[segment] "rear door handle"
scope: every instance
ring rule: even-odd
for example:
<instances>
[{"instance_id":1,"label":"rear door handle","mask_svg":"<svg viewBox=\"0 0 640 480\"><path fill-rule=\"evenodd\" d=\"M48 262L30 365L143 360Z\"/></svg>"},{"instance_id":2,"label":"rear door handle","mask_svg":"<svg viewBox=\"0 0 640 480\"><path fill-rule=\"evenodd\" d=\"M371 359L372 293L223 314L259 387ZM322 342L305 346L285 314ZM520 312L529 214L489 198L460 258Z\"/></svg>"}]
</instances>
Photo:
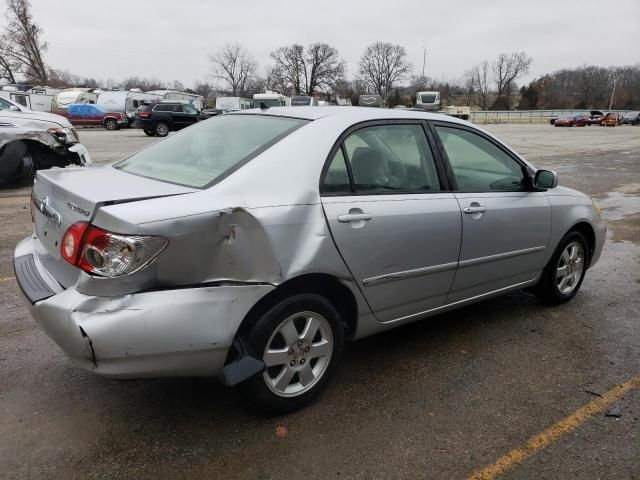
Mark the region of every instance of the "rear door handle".
<instances>
[{"instance_id":1,"label":"rear door handle","mask_svg":"<svg viewBox=\"0 0 640 480\"><path fill-rule=\"evenodd\" d=\"M356 213L352 214L342 214L337 217L339 223L347 223L361 221L368 221L372 219L372 215L365 213Z\"/></svg>"},{"instance_id":2,"label":"rear door handle","mask_svg":"<svg viewBox=\"0 0 640 480\"><path fill-rule=\"evenodd\" d=\"M484 213L487 209L483 206L470 206L464 208L463 211L466 214L480 213Z\"/></svg>"}]
</instances>

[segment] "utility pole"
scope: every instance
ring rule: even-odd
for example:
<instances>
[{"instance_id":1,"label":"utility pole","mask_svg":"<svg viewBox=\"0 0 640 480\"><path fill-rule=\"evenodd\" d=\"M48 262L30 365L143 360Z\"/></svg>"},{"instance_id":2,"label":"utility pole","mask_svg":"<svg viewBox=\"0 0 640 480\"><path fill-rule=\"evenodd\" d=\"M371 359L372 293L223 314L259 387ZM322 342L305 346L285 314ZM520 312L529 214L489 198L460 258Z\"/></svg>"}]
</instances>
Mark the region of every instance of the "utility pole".
<instances>
[{"instance_id":1,"label":"utility pole","mask_svg":"<svg viewBox=\"0 0 640 480\"><path fill-rule=\"evenodd\" d=\"M426 41L423 50L423 57L422 74L422 78L424 81L425 76L426 58L426 48L427 50Z\"/></svg>"},{"instance_id":2,"label":"utility pole","mask_svg":"<svg viewBox=\"0 0 640 480\"><path fill-rule=\"evenodd\" d=\"M609 110L613 109L612 108L614 97L616 85L617 78L615 76L613 79L613 85L611 97L610 99Z\"/></svg>"}]
</instances>

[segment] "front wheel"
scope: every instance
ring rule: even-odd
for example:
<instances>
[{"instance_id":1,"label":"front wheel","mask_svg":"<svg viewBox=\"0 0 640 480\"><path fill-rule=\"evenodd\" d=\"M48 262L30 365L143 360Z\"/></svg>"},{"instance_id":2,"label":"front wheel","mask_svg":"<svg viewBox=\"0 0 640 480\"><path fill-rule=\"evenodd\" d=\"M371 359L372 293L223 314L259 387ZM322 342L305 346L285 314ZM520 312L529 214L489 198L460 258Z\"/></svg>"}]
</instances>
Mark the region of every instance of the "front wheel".
<instances>
[{"instance_id":1,"label":"front wheel","mask_svg":"<svg viewBox=\"0 0 640 480\"><path fill-rule=\"evenodd\" d=\"M314 294L300 294L281 301L265 312L251 329L247 337L247 341L253 353L265 363L265 370L241 385L248 397L261 408L274 413L287 413L305 406L312 402L325 387L341 357L344 343L344 335L339 313L333 305L324 297Z\"/></svg>"},{"instance_id":2,"label":"front wheel","mask_svg":"<svg viewBox=\"0 0 640 480\"><path fill-rule=\"evenodd\" d=\"M110 131L116 130L119 128L116 120L111 118L105 120L104 125L107 130L112 130Z\"/></svg>"},{"instance_id":3,"label":"front wheel","mask_svg":"<svg viewBox=\"0 0 640 480\"><path fill-rule=\"evenodd\" d=\"M538 284L534 289L534 293L543 301L550 304L558 304L566 302L573 298L578 291L584 279L588 263L588 247L584 236L578 232L573 231L565 235L545 268Z\"/></svg>"}]
</instances>

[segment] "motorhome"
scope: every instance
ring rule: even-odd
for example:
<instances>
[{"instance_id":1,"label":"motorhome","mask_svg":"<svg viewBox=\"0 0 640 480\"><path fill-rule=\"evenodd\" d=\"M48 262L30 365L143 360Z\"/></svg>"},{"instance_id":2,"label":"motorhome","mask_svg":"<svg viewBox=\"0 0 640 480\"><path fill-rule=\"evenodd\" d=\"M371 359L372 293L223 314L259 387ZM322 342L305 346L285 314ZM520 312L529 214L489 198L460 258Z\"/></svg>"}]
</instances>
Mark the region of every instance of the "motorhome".
<instances>
[{"instance_id":1,"label":"motorhome","mask_svg":"<svg viewBox=\"0 0 640 480\"><path fill-rule=\"evenodd\" d=\"M382 96L378 95L360 95L359 98L359 103L358 101L359 106L368 107L384 107L384 102Z\"/></svg>"},{"instance_id":2,"label":"motorhome","mask_svg":"<svg viewBox=\"0 0 640 480\"><path fill-rule=\"evenodd\" d=\"M143 104L164 99L158 94L145 93L140 90L120 91L103 91L98 95L96 104L100 106L109 112L117 112L125 114L131 124L134 119L135 111Z\"/></svg>"},{"instance_id":3,"label":"motorhome","mask_svg":"<svg viewBox=\"0 0 640 480\"><path fill-rule=\"evenodd\" d=\"M292 96L291 99L291 106L319 106L319 102L317 98L309 96Z\"/></svg>"},{"instance_id":4,"label":"motorhome","mask_svg":"<svg viewBox=\"0 0 640 480\"><path fill-rule=\"evenodd\" d=\"M440 96L440 92L434 91L422 91L416 93L416 107L421 108L428 111L439 111L441 103Z\"/></svg>"},{"instance_id":5,"label":"motorhome","mask_svg":"<svg viewBox=\"0 0 640 480\"><path fill-rule=\"evenodd\" d=\"M191 105L195 107L200 112L204 107L204 98L200 95L177 91L171 90L153 90L153 91L144 92L148 94L159 95L164 100L171 100L178 101L182 103L186 103Z\"/></svg>"},{"instance_id":6,"label":"motorhome","mask_svg":"<svg viewBox=\"0 0 640 480\"><path fill-rule=\"evenodd\" d=\"M54 96L52 104L52 112L57 113L64 114L69 105L77 103L83 103L96 104L98 96L101 90L96 88L69 88L61 91Z\"/></svg>"},{"instance_id":7,"label":"motorhome","mask_svg":"<svg viewBox=\"0 0 640 480\"><path fill-rule=\"evenodd\" d=\"M48 87L35 87L25 91L20 90L17 86L5 86L0 89L0 97L8 99L30 110L45 112L52 112L52 104L54 95L61 91L58 89L52 89Z\"/></svg>"},{"instance_id":8,"label":"motorhome","mask_svg":"<svg viewBox=\"0 0 640 480\"><path fill-rule=\"evenodd\" d=\"M230 111L235 110L242 110L249 109L253 108L253 102L252 100L240 97L217 97L215 106L216 110Z\"/></svg>"},{"instance_id":9,"label":"motorhome","mask_svg":"<svg viewBox=\"0 0 640 480\"><path fill-rule=\"evenodd\" d=\"M259 108L268 107L266 108L272 107L289 106L291 105L290 98L275 92L268 91L264 93L254 94L253 99L254 103L254 107Z\"/></svg>"}]
</instances>

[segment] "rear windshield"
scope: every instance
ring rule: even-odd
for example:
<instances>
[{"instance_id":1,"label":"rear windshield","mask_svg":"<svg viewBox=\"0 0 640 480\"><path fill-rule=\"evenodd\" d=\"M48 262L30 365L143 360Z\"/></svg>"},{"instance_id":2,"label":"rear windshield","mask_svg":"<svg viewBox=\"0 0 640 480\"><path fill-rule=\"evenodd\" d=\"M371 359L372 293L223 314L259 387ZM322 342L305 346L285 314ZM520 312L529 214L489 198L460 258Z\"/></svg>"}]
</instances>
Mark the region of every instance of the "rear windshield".
<instances>
[{"instance_id":1,"label":"rear windshield","mask_svg":"<svg viewBox=\"0 0 640 480\"><path fill-rule=\"evenodd\" d=\"M422 103L434 103L436 99L436 95L434 94L423 94L422 93L421 98Z\"/></svg>"},{"instance_id":2,"label":"rear windshield","mask_svg":"<svg viewBox=\"0 0 640 480\"><path fill-rule=\"evenodd\" d=\"M114 165L118 169L136 175L195 188L205 188L265 150L307 122L306 120L283 117L252 115L221 115L199 123L167 138L149 147Z\"/></svg>"}]
</instances>

